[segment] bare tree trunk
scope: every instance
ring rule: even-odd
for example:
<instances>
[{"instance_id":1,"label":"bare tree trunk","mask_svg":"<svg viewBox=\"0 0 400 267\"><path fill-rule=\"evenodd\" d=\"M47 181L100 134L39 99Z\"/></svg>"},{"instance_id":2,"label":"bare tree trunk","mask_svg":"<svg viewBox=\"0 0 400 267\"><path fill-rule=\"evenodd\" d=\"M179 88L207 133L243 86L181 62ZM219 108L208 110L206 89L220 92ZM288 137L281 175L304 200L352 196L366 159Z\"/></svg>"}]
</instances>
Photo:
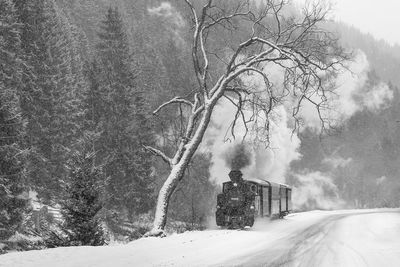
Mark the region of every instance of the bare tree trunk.
<instances>
[{"instance_id":1,"label":"bare tree trunk","mask_svg":"<svg viewBox=\"0 0 400 267\"><path fill-rule=\"evenodd\" d=\"M184 172L187 166L180 164L174 166L165 182L159 192L156 209L155 217L152 230L145 236L164 236L164 229L166 224L169 201L179 182L183 177Z\"/></svg>"},{"instance_id":2,"label":"bare tree trunk","mask_svg":"<svg viewBox=\"0 0 400 267\"><path fill-rule=\"evenodd\" d=\"M205 107L200 123L196 129L192 139L186 146L181 146L183 153L179 161L175 165L173 161L171 165L172 168L168 177L159 192L153 226L152 230L145 234L147 236L164 236L165 234L164 230L165 228L169 203L170 198L174 192L179 182L184 177L184 173L201 142L207 128L209 124L212 112L218 100L223 95L220 93L215 96ZM177 154L182 153L182 151L178 151Z\"/></svg>"}]
</instances>

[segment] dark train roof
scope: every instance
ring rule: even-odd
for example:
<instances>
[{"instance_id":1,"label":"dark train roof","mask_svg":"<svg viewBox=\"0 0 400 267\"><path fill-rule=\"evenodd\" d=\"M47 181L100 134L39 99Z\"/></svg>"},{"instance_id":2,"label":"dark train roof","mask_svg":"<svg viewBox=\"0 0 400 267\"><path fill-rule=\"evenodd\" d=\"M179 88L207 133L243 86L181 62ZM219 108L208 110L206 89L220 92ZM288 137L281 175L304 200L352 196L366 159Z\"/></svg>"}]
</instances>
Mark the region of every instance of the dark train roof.
<instances>
[{"instance_id":1,"label":"dark train roof","mask_svg":"<svg viewBox=\"0 0 400 267\"><path fill-rule=\"evenodd\" d=\"M280 186L291 189L292 188L288 185L281 183L277 183L261 179L256 179L246 180L246 179L243 181L248 182L256 183L263 186L267 186L280 187ZM225 183L233 183L232 181L228 181Z\"/></svg>"},{"instance_id":2,"label":"dark train roof","mask_svg":"<svg viewBox=\"0 0 400 267\"><path fill-rule=\"evenodd\" d=\"M277 183L261 179L250 179L252 180L247 180L245 181L253 182L257 183L261 185L268 186L280 187L280 186L288 188L292 188L291 187L285 184L281 183Z\"/></svg>"}]
</instances>

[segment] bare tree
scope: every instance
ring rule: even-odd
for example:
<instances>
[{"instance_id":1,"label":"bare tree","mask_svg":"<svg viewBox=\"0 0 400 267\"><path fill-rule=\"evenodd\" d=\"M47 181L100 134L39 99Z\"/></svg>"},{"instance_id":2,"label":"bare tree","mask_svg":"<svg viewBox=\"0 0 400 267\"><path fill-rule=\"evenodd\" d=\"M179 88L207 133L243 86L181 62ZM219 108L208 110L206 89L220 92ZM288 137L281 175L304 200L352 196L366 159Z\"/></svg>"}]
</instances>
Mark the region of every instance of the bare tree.
<instances>
[{"instance_id":1,"label":"bare tree","mask_svg":"<svg viewBox=\"0 0 400 267\"><path fill-rule=\"evenodd\" d=\"M327 14L327 9L317 4L305 8L302 16L286 16L288 3L286 0L263 0L256 6L254 1L219 1L207 0L204 6L198 7L188 0L184 0L189 8L193 24L193 41L191 45L191 52L195 75L198 83L196 88L191 88L191 96L177 96L159 106L153 113L158 114L165 108L171 105L186 106L188 111L184 116L184 129L174 155L170 156L155 147L145 147L164 160L170 168L170 172L159 192L153 228L147 235L156 236L164 236L169 200L199 146L208 127L215 107L224 97L237 107L237 112L232 115L231 133L234 137L236 123L240 121L245 125L256 122L258 118L264 118L263 123L256 123L261 136L268 144L269 128L269 116L276 106L289 99L293 109L294 129L300 126L300 109L303 102L307 101L314 105L324 128L329 122L323 115L323 109L328 107L327 92L333 90L331 79L348 57L338 44L335 37L320 26ZM272 84L267 69L274 65L282 68L283 84ZM242 78L251 74L260 76L264 81L262 89L256 89L243 82ZM223 50L215 48L215 40L224 33L231 37ZM251 116L245 116L244 110L251 110Z\"/></svg>"}]
</instances>

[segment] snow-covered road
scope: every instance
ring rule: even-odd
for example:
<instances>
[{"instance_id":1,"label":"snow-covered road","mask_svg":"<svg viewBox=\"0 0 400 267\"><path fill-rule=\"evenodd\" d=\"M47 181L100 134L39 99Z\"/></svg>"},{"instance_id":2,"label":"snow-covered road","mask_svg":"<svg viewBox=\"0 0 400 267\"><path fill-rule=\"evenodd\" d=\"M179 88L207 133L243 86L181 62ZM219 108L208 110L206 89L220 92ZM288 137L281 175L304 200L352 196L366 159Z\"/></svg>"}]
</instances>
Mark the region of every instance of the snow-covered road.
<instances>
[{"instance_id":1,"label":"snow-covered road","mask_svg":"<svg viewBox=\"0 0 400 267\"><path fill-rule=\"evenodd\" d=\"M392 266L400 266L400 215L399 211L355 211L353 212L333 212L321 220L319 220L303 229L298 229L292 232L289 232L281 238L272 242L262 250L247 256L233 259L226 262L222 265L233 266L303 266L307 267L318 266L383 266L387 267Z\"/></svg>"},{"instance_id":2,"label":"snow-covered road","mask_svg":"<svg viewBox=\"0 0 400 267\"><path fill-rule=\"evenodd\" d=\"M36 266L45 267L60 266L64 267L149 266L311 266L400 266L400 209L378 209L370 210L314 211L288 215L285 219L270 222L262 221L257 222L253 228L241 231L231 230L212 230L172 235L166 238L149 238L137 240L126 245L118 245L103 247L77 247L61 248L8 254L0 256L0 266L21 267Z\"/></svg>"}]
</instances>

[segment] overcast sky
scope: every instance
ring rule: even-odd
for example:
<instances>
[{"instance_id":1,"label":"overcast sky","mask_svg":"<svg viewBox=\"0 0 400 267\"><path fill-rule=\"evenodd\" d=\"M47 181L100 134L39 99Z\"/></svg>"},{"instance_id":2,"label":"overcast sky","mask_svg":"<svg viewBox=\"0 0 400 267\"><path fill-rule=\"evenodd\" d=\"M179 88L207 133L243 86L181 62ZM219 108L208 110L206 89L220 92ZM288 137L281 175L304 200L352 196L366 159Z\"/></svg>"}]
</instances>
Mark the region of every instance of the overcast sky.
<instances>
[{"instance_id":1,"label":"overcast sky","mask_svg":"<svg viewBox=\"0 0 400 267\"><path fill-rule=\"evenodd\" d=\"M400 45L400 0L327 0L333 4L333 14L336 20L342 21L346 23L354 26L360 29L361 31L370 33L378 39L384 39L392 44L396 43ZM304 2L307 0L293 0L299 2Z\"/></svg>"}]
</instances>

